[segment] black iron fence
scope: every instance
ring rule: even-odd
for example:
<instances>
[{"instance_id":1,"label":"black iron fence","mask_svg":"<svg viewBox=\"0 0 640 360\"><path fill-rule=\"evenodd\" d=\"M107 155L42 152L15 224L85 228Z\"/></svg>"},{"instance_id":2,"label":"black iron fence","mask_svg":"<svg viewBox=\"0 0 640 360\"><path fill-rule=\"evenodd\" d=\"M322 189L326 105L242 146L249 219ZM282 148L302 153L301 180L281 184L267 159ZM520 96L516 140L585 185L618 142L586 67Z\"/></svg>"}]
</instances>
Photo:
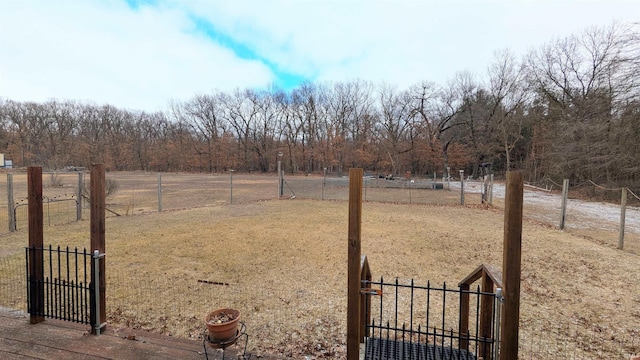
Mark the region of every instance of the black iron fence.
<instances>
[{"instance_id":1,"label":"black iron fence","mask_svg":"<svg viewBox=\"0 0 640 360\"><path fill-rule=\"evenodd\" d=\"M499 314L500 293L481 292L479 286L475 291L448 287L445 282L442 287L434 287L428 281L426 285L416 285L413 280L407 283L402 283L397 279L393 282L385 282L383 278L378 281L362 280L363 294L369 297L376 296L365 307L365 359L376 360L398 360L402 359L429 360L458 360L493 359L497 351L499 328L494 314ZM491 317L487 325L483 319L483 310L487 312L487 304L490 304ZM482 329L490 329L486 333Z\"/></svg>"},{"instance_id":2,"label":"black iron fence","mask_svg":"<svg viewBox=\"0 0 640 360\"><path fill-rule=\"evenodd\" d=\"M96 308L94 283L91 270L94 256L85 249L80 251L76 248L72 250L49 246L48 248L30 247L25 248L27 283L27 296L28 312L32 315L86 324L93 324L97 318L94 309Z\"/></svg>"}]
</instances>

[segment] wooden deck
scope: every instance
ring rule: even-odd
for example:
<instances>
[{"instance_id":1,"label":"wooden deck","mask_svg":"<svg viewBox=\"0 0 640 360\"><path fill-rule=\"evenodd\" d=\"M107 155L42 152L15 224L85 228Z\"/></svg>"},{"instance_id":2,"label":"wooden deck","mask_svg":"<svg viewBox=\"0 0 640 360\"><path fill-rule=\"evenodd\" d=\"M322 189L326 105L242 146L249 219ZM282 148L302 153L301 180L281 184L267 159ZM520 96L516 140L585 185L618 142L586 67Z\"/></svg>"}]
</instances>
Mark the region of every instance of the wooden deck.
<instances>
[{"instance_id":1,"label":"wooden deck","mask_svg":"<svg viewBox=\"0 0 640 360\"><path fill-rule=\"evenodd\" d=\"M139 330L123 329L112 329L108 327L104 334L99 336L89 335L87 326L73 323L47 319L42 323L33 325L29 324L29 317L23 314L0 309L0 359L7 360L44 359L152 359L205 359L205 355L202 341L175 338ZM241 350L239 344L227 348L225 359L237 359L237 353ZM208 359L222 359L221 350L207 349ZM274 360L279 358L262 356L261 359Z\"/></svg>"}]
</instances>

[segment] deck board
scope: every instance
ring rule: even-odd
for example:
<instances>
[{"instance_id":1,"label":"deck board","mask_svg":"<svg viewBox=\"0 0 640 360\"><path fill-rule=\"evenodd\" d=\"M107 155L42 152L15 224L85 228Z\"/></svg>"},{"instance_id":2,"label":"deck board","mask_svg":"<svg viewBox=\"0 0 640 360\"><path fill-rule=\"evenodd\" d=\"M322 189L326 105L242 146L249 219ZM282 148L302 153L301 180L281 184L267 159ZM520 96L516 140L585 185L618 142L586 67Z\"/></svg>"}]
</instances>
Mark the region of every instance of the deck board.
<instances>
[{"instance_id":1,"label":"deck board","mask_svg":"<svg viewBox=\"0 0 640 360\"><path fill-rule=\"evenodd\" d=\"M104 334L98 336L90 335L86 325L48 319L41 323L33 325L29 323L28 315L12 312L0 311L0 359L18 360L33 359L67 359L71 360L92 359L205 359L202 341L183 339L131 329L112 329L108 327ZM232 346L226 350L226 359L237 358L238 346ZM208 349L209 359L221 359L221 351L213 349ZM262 359L277 359L277 357L266 356Z\"/></svg>"}]
</instances>

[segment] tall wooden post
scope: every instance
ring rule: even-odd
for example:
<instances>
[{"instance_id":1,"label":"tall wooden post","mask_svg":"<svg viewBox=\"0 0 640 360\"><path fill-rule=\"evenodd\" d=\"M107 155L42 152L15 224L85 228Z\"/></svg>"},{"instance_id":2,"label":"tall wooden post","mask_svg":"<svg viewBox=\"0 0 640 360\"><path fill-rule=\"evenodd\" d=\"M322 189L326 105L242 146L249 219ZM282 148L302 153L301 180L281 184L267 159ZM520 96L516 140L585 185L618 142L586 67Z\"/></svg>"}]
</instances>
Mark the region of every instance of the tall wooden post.
<instances>
[{"instance_id":1,"label":"tall wooden post","mask_svg":"<svg viewBox=\"0 0 640 360\"><path fill-rule=\"evenodd\" d=\"M91 190L91 208L90 221L91 251L98 250L100 254L106 253L105 240L105 200L106 196L105 189L105 169L104 164L93 164L91 168L90 182ZM105 265L106 259L104 258L100 261L99 272L99 287L100 297L99 301L100 311L100 324L106 324L106 286ZM100 331L104 332L104 326ZM96 267L92 266L92 271ZM94 273L91 277L94 278Z\"/></svg>"},{"instance_id":2,"label":"tall wooden post","mask_svg":"<svg viewBox=\"0 0 640 360\"><path fill-rule=\"evenodd\" d=\"M625 224L626 220L626 216L627 194L627 188L623 188L622 190L621 199L620 222L619 238L618 245L618 249L623 249L624 247Z\"/></svg>"},{"instance_id":3,"label":"tall wooden post","mask_svg":"<svg viewBox=\"0 0 640 360\"><path fill-rule=\"evenodd\" d=\"M464 205L464 170L459 170L460 180L460 204L463 205Z\"/></svg>"},{"instance_id":4,"label":"tall wooden post","mask_svg":"<svg viewBox=\"0 0 640 360\"><path fill-rule=\"evenodd\" d=\"M15 215L14 209L13 186L13 174L7 174L7 193L8 215L8 228L9 232L13 232L16 230Z\"/></svg>"},{"instance_id":5,"label":"tall wooden post","mask_svg":"<svg viewBox=\"0 0 640 360\"><path fill-rule=\"evenodd\" d=\"M35 324L44 321L44 288L43 238L43 209L42 186L42 167L28 167L28 230L29 252L29 291L30 323Z\"/></svg>"},{"instance_id":6,"label":"tall wooden post","mask_svg":"<svg viewBox=\"0 0 640 360\"><path fill-rule=\"evenodd\" d=\"M163 209L162 205L162 177L161 173L158 173L157 186L157 190L158 208L158 212L162 212Z\"/></svg>"},{"instance_id":7,"label":"tall wooden post","mask_svg":"<svg viewBox=\"0 0 640 360\"><path fill-rule=\"evenodd\" d=\"M82 219L83 196L83 188L84 184L83 177L83 172L78 172L77 194L76 195L77 202L76 205L77 221L81 221Z\"/></svg>"},{"instance_id":8,"label":"tall wooden post","mask_svg":"<svg viewBox=\"0 0 640 360\"><path fill-rule=\"evenodd\" d=\"M563 182L562 200L561 211L561 216L560 227L559 225L560 230L563 230L565 226L566 216L566 210L568 198L569 183L569 179L564 179Z\"/></svg>"},{"instance_id":9,"label":"tall wooden post","mask_svg":"<svg viewBox=\"0 0 640 360\"><path fill-rule=\"evenodd\" d=\"M278 160L277 162L278 182L278 199L282 198L283 194L283 177L281 169L281 160Z\"/></svg>"},{"instance_id":10,"label":"tall wooden post","mask_svg":"<svg viewBox=\"0 0 640 360\"><path fill-rule=\"evenodd\" d=\"M363 169L357 168L351 168L349 174L349 201L348 224L348 287L347 332L347 360L359 360L360 299L360 289L361 233L362 203Z\"/></svg>"},{"instance_id":11,"label":"tall wooden post","mask_svg":"<svg viewBox=\"0 0 640 360\"><path fill-rule=\"evenodd\" d=\"M28 167L28 226L29 232L28 236L29 246L29 276L30 282L29 286L30 294L30 322L33 324L44 321L43 312L44 314L44 287L43 240L43 211L42 188L42 167Z\"/></svg>"},{"instance_id":12,"label":"tall wooden post","mask_svg":"<svg viewBox=\"0 0 640 360\"><path fill-rule=\"evenodd\" d=\"M508 172L505 203L503 259L503 286L504 302L501 329L500 360L513 360L518 359L520 290L521 268L522 221L523 217L523 172Z\"/></svg>"}]
</instances>

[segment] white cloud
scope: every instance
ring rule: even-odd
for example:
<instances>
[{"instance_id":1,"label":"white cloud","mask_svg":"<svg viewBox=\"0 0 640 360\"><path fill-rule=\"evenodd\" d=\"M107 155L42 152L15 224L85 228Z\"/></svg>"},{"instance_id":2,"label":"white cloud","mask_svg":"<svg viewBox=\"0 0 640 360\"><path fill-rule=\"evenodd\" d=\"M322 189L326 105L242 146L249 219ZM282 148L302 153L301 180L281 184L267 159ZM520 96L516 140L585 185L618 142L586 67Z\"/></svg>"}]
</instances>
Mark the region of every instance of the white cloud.
<instances>
[{"instance_id":1,"label":"white cloud","mask_svg":"<svg viewBox=\"0 0 640 360\"><path fill-rule=\"evenodd\" d=\"M274 80L273 75L266 66L258 62L239 59L229 50L214 44L208 39L189 31L192 26L183 12L168 8L142 8L138 11L132 11L123 3L66 2L2 2L0 20L2 27L0 35L0 96L18 100L44 101L49 98L68 98L110 103L119 106L149 110L163 110L170 98L184 99L200 92L266 85Z\"/></svg>"},{"instance_id":2,"label":"white cloud","mask_svg":"<svg viewBox=\"0 0 640 360\"><path fill-rule=\"evenodd\" d=\"M319 81L360 79L385 82L403 87L424 80L443 83L460 71L468 70L482 76L491 61L495 50L509 48L518 56L556 37L564 37L593 25L609 25L613 20L638 21L640 2L634 1L434 1L335 0L199 1L160 0L160 5L130 10L123 1L97 2L50 2L26 0L3 0L0 4L0 95L19 100L42 100L50 97L84 99L149 110L161 110L170 98L187 98L197 93L248 87L261 87L275 80L273 71L259 61L242 59L194 30L190 15L205 19L230 38L246 46L279 70Z\"/></svg>"},{"instance_id":3,"label":"white cloud","mask_svg":"<svg viewBox=\"0 0 640 360\"><path fill-rule=\"evenodd\" d=\"M206 16L240 41L248 44L262 55L289 70L320 79L342 80L354 77L376 80L381 79L402 85L419 81L424 79L443 82L459 71L468 70L482 75L491 60L495 50L509 48L519 55L556 37L562 37L578 32L591 25L607 25L615 19L631 21L640 14L640 2L573 1L400 1L371 0L340 1L302 0L256 1L240 0L206 2L196 1L186 2L186 7Z\"/></svg>"}]
</instances>

